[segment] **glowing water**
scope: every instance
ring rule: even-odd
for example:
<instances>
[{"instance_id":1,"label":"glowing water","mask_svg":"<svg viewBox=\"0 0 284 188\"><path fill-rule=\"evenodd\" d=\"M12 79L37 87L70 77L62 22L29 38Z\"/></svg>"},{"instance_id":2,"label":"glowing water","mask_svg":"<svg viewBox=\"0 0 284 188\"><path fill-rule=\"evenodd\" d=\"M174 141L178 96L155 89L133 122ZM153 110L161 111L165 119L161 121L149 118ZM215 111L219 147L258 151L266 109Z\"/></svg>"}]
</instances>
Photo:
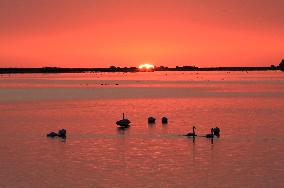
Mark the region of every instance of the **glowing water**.
<instances>
[{"instance_id":1,"label":"glowing water","mask_svg":"<svg viewBox=\"0 0 284 188\"><path fill-rule=\"evenodd\" d=\"M283 72L155 72L153 73L107 73L24 75L2 75L0 85L0 187L167 187L283 187L284 167L284 76ZM190 139L179 136L191 130L195 124L197 134L208 134L211 127L221 127L221 139L215 139L213 146L207 138L196 138L195 143ZM59 139L50 139L45 137L46 133L66 127L68 136L65 142ZM125 130L117 129L115 123L121 117L122 111L133 122L131 128ZM147 119L150 115L156 117L158 122L154 125L147 125ZM169 119L168 125L162 125L160 119L166 115Z\"/></svg>"}]
</instances>

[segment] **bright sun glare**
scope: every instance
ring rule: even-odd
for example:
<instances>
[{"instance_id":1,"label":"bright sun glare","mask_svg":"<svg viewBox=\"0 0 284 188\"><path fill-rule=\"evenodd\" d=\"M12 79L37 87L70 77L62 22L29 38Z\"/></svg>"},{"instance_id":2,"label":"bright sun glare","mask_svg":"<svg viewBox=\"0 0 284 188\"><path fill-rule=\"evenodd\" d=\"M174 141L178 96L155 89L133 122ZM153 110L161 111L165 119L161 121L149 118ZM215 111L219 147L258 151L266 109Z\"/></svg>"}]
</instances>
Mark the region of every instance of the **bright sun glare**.
<instances>
[{"instance_id":1,"label":"bright sun glare","mask_svg":"<svg viewBox=\"0 0 284 188\"><path fill-rule=\"evenodd\" d=\"M143 70L147 69L145 70L149 70L154 69L154 65L150 64L141 64L140 66L139 64L139 69Z\"/></svg>"}]
</instances>

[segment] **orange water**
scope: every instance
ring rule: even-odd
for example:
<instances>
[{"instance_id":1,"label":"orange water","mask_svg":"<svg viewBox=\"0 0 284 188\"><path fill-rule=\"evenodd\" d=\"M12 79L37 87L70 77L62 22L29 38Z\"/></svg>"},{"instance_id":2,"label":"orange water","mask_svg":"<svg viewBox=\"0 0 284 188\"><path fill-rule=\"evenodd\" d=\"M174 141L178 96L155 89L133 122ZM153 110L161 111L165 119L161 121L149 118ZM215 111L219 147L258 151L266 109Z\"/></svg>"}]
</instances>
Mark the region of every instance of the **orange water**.
<instances>
[{"instance_id":1,"label":"orange water","mask_svg":"<svg viewBox=\"0 0 284 188\"><path fill-rule=\"evenodd\" d=\"M194 187L284 187L284 165L284 72L155 72L153 73L110 73L10 75L1 75L0 83L0 187ZM194 125L199 136L208 133L211 127L221 127L221 137L212 141L200 136L194 140L180 136L190 131ZM50 131L56 131L61 128L67 128L67 140L51 139L44 137ZM125 130L117 129L115 123L120 118L123 111L132 122L132 126ZM148 125L146 120L150 115L157 118L156 124ZM160 119L166 115L169 119L168 125L162 125Z\"/></svg>"}]
</instances>

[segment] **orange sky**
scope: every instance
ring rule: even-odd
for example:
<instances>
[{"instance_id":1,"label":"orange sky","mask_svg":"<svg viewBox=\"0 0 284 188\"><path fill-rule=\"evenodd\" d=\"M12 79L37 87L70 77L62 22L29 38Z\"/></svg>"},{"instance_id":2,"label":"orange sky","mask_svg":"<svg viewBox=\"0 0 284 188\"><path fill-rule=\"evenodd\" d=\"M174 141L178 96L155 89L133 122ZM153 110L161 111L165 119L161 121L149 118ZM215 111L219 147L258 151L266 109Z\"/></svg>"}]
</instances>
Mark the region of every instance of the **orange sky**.
<instances>
[{"instance_id":1,"label":"orange sky","mask_svg":"<svg viewBox=\"0 0 284 188\"><path fill-rule=\"evenodd\" d=\"M107 67L112 65L121 66L137 66L142 63L148 62L157 65L171 66L182 65L195 65L200 67L209 66L264 66L274 64L278 64L283 57L284 27L284 19L283 12L284 0L220 0L216 1L210 0L0 0L0 67L37 67L48 66L71 67Z\"/></svg>"}]
</instances>

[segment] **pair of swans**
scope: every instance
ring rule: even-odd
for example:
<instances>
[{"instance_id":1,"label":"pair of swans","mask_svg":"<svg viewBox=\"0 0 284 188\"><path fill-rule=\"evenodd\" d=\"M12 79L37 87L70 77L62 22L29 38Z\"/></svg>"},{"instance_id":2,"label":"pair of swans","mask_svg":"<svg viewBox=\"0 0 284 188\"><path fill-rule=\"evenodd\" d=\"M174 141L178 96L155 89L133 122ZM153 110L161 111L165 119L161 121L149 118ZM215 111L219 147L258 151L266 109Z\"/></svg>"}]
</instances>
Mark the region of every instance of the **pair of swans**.
<instances>
[{"instance_id":1,"label":"pair of swans","mask_svg":"<svg viewBox=\"0 0 284 188\"><path fill-rule=\"evenodd\" d=\"M215 136L219 137L220 135L220 130L217 126L216 128L211 128L211 133L207 134L201 137L211 138L215 138L213 137ZM192 137L196 137L197 135L195 132L196 127L194 125L193 127L193 131L188 133L185 135L183 136Z\"/></svg>"},{"instance_id":2,"label":"pair of swans","mask_svg":"<svg viewBox=\"0 0 284 188\"><path fill-rule=\"evenodd\" d=\"M156 119L157 118L151 117L148 118L148 123L150 124L154 124ZM162 124L167 124L168 122L168 118L166 117L162 117L161 121L162 119Z\"/></svg>"}]
</instances>

